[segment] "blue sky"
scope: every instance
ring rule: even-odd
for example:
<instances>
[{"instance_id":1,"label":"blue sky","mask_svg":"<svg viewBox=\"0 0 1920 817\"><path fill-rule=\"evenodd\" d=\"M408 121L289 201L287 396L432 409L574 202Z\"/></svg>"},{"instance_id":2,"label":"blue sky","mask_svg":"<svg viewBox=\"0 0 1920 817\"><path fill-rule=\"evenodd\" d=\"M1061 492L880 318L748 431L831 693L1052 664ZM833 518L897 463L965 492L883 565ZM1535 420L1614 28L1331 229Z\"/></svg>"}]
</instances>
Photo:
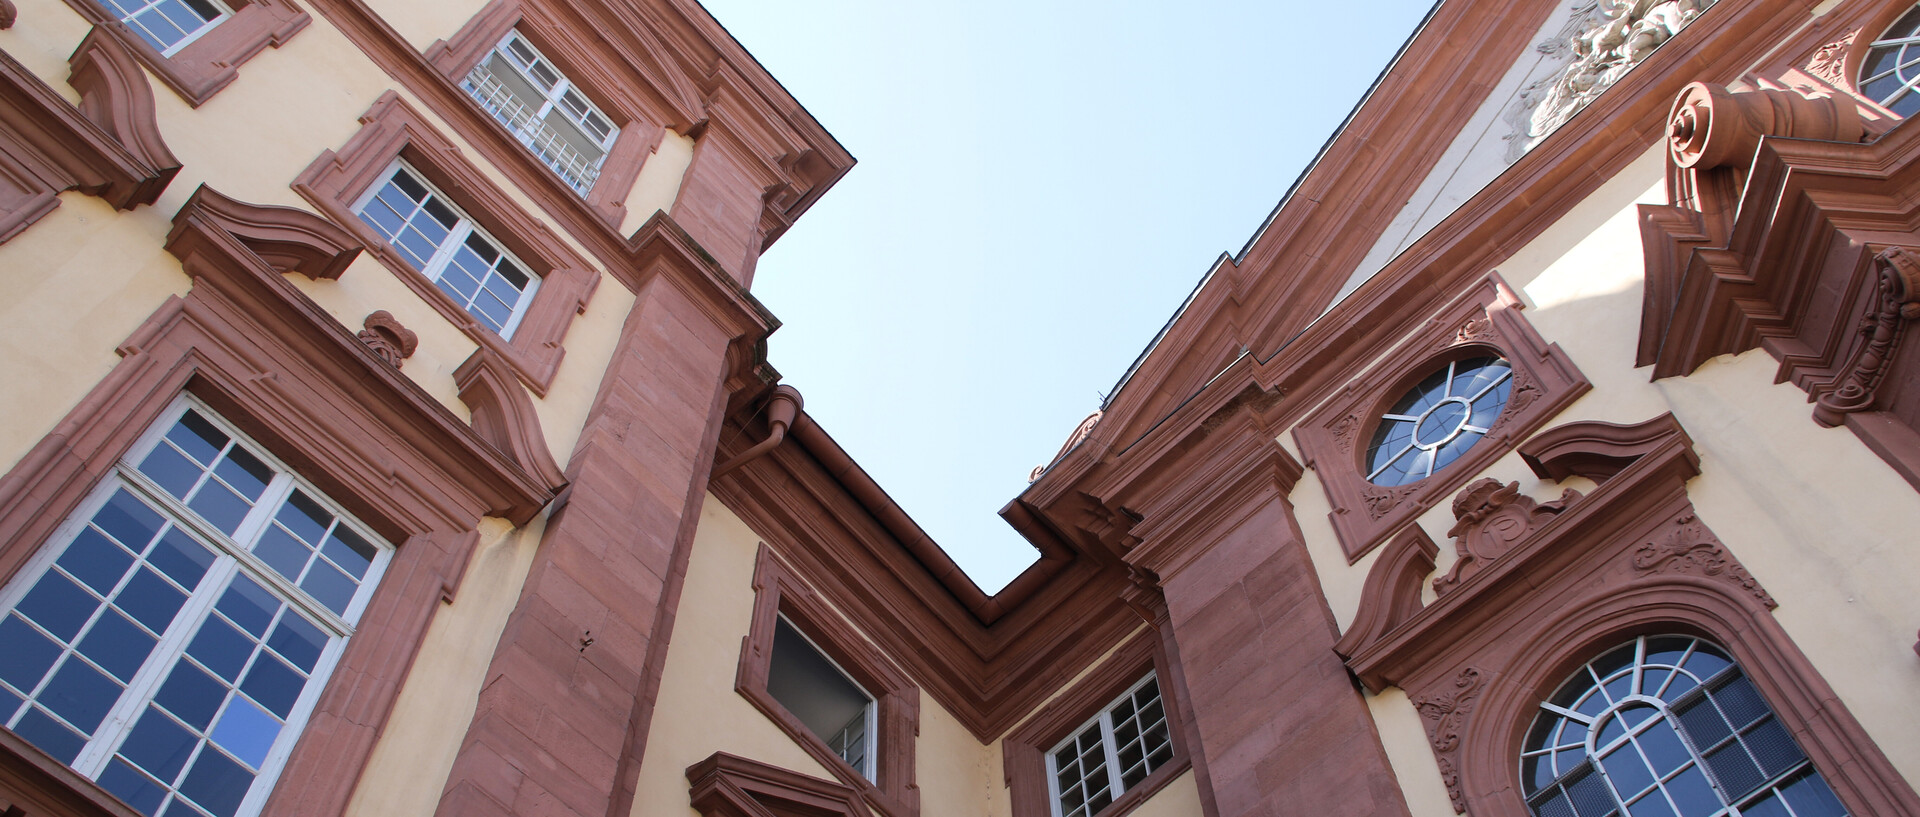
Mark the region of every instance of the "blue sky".
<instances>
[{"instance_id":1,"label":"blue sky","mask_svg":"<svg viewBox=\"0 0 1920 817\"><path fill-rule=\"evenodd\" d=\"M702 0L708 9L859 159L859 164L759 261L754 291L785 323L770 341L769 360L805 397L807 410L987 592L997 590L1033 560L1035 552L996 514L1111 388L1220 253L1238 251L1425 14L1430 0L1355 3L1165 3L1065 0L945 2Z\"/></svg>"}]
</instances>

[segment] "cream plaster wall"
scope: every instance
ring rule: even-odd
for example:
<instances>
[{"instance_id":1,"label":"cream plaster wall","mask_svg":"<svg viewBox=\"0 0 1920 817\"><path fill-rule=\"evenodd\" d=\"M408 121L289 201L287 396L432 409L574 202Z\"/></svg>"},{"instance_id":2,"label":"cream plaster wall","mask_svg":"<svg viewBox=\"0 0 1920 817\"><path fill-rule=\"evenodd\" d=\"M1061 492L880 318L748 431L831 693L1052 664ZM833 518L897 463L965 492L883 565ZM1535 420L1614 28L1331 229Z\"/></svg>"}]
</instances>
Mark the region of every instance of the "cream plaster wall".
<instances>
[{"instance_id":1,"label":"cream plaster wall","mask_svg":"<svg viewBox=\"0 0 1920 817\"><path fill-rule=\"evenodd\" d=\"M1389 687L1377 695L1362 692L1412 817L1449 817L1455 814L1448 791L1432 754L1423 721L1403 690Z\"/></svg>"},{"instance_id":2,"label":"cream plaster wall","mask_svg":"<svg viewBox=\"0 0 1920 817\"><path fill-rule=\"evenodd\" d=\"M624 200L626 212L619 229L620 234L631 235L657 211L671 212L686 172L693 159L695 140L666 129L662 136L660 144L647 159Z\"/></svg>"},{"instance_id":3,"label":"cream plaster wall","mask_svg":"<svg viewBox=\"0 0 1920 817\"><path fill-rule=\"evenodd\" d=\"M435 0L431 2L406 2L402 0L373 0L367 4L419 51L423 51L435 41L450 38L487 4L487 0Z\"/></svg>"},{"instance_id":4,"label":"cream plaster wall","mask_svg":"<svg viewBox=\"0 0 1920 817\"><path fill-rule=\"evenodd\" d=\"M0 464L9 467L39 442L120 360L114 349L169 297L185 293L189 285L172 256L153 251L165 240L165 227L135 219L127 220L99 199L78 193L62 194L60 207L0 247L0 290L8 294L0 303L0 354L0 383L31 385L0 390ZM113 223L118 229L99 229Z\"/></svg>"},{"instance_id":5,"label":"cream plaster wall","mask_svg":"<svg viewBox=\"0 0 1920 817\"><path fill-rule=\"evenodd\" d=\"M1558 343L1595 387L1549 423L1549 427L1582 420L1639 422L1670 410L1693 438L1703 472L1687 486L1698 514L1781 605L1773 614L1897 768L1920 769L1920 710L1889 703L1911 699L1920 689L1912 647L1920 610L1920 565L1901 533L1920 527L1920 495L1847 429L1823 429L1812 421L1805 392L1773 381L1778 362L1760 350L1714 359L1690 375L1652 382L1649 369L1634 369L1644 271L1636 204L1665 202L1664 155L1655 147L1497 268L1526 301L1525 315L1549 342ZM1419 716L1398 689L1367 699L1414 814L1450 814ZM1325 494L1311 470L1292 494L1322 586L1343 628L1350 624L1371 557L1348 567L1325 519ZM1537 479L1516 453L1508 452L1481 475L1519 483L1524 492L1540 500L1557 499L1563 489L1593 490L1585 479L1559 483ZM1435 575L1444 575L1457 558L1445 533L1455 521L1446 502L1416 520L1441 545Z\"/></svg>"},{"instance_id":6,"label":"cream plaster wall","mask_svg":"<svg viewBox=\"0 0 1920 817\"><path fill-rule=\"evenodd\" d=\"M289 185L322 152L341 148L360 128L359 118L393 81L317 13L310 25L281 48L265 50L240 68L238 79L197 110L150 77L160 131L184 167L156 204L121 213L82 193L63 194L61 207L0 247L0 284L10 295L0 306L0 319L12 330L0 335L0 382L31 383L34 388L0 390L0 472L12 466L120 361L113 349L169 297L186 294L191 283L163 248L172 217L203 182L238 200L311 209ZM350 808L355 815L430 814L472 713L490 656L520 591L545 523L544 515L523 530L489 519L457 600L436 615ZM369 312L385 308L421 337L420 347L401 370L457 416L468 417L450 375L476 345L371 255L363 254L338 281L288 280L353 332ZM546 399L534 399L549 446L563 465L578 437L634 296L613 280L604 278L584 314L576 318L566 339L567 354ZM24 0L16 27L0 32L0 45L72 102L66 59L90 27L60 0ZM445 36L479 3L405 4L414 12L395 23L415 36ZM539 208L490 165L474 164L530 216L546 221ZM469 159L480 155L416 98L408 101Z\"/></svg>"},{"instance_id":7,"label":"cream plaster wall","mask_svg":"<svg viewBox=\"0 0 1920 817\"><path fill-rule=\"evenodd\" d=\"M741 646L750 626L754 596L752 580L760 538L718 500L709 494L703 506L682 592L683 603L677 615L663 671L632 812L635 817L698 814L689 807L686 768L719 750L821 778L832 779L824 767L733 689ZM935 723L937 706L923 695L921 705L923 723Z\"/></svg>"},{"instance_id":8,"label":"cream plaster wall","mask_svg":"<svg viewBox=\"0 0 1920 817\"><path fill-rule=\"evenodd\" d=\"M167 296L188 288L173 259L160 251L172 216L203 182L238 200L311 209L289 185L321 152L343 146L361 127L358 119L393 81L318 14L311 25L278 49L267 49L241 67L238 79L196 110L155 79L151 83L160 130L184 167L156 204L117 214L90 197L68 194L59 210L0 248L1 275L47 282L45 295L16 298L5 307L8 313L35 316L12 325L49 324L52 316L93 315L100 320L61 321L58 331L0 341L24 352L0 362L0 371L34 376L38 390L0 399L14 421L0 436L0 462L13 462L55 423L117 359L111 349ZM374 310L385 309L420 336L421 345L401 370L457 416L467 417L450 374L477 346L373 257L364 254L337 282L288 278L352 332ZM605 363L610 356L633 295L617 284L600 287L567 336L567 354L546 399L534 399L554 457L564 464L579 434ZM72 101L65 60L89 29L87 22L59 0L27 0L15 28L0 32L0 45ZM396 26L425 32L431 23L450 34L479 3L411 4ZM527 213L544 222L541 210L494 168L478 161L475 165ZM402 95L467 157L479 155L415 97ZM585 257L585 248L553 230ZM21 284L10 291L23 294L37 288Z\"/></svg>"},{"instance_id":9,"label":"cream plaster wall","mask_svg":"<svg viewBox=\"0 0 1920 817\"><path fill-rule=\"evenodd\" d=\"M433 814L475 709L494 650L515 606L549 517L545 513L518 531L507 520L483 519L480 538L453 603L442 607L432 621L383 733L368 761L346 811L348 817L392 817Z\"/></svg>"}]
</instances>

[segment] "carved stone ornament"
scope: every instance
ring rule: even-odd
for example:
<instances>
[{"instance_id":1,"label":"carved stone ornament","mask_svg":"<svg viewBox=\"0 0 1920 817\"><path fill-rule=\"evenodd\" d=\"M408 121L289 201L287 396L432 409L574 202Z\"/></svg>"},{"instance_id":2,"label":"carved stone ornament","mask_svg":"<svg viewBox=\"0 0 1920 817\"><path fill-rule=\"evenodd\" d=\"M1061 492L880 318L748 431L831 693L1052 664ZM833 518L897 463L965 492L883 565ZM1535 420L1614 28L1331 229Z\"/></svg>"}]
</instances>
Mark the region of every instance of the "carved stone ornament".
<instances>
[{"instance_id":1,"label":"carved stone ornament","mask_svg":"<svg viewBox=\"0 0 1920 817\"><path fill-rule=\"evenodd\" d=\"M357 335L378 357L397 368L416 350L418 341L416 334L402 325L388 311L380 310L366 316L363 322L363 328Z\"/></svg>"},{"instance_id":2,"label":"carved stone ornament","mask_svg":"<svg viewBox=\"0 0 1920 817\"><path fill-rule=\"evenodd\" d=\"M1865 128L1852 101L1823 93L1812 97L1799 90L1772 88L1732 91L1723 86L1696 82L1687 86L1676 99L1668 118L1668 143L1671 159L1677 167L1704 170L1736 163L1749 164L1762 137L1769 136L1858 143Z\"/></svg>"},{"instance_id":3,"label":"carved stone ornament","mask_svg":"<svg viewBox=\"0 0 1920 817\"><path fill-rule=\"evenodd\" d=\"M1096 410L1082 420L1067 440L1052 458L1045 464L1037 466L1029 473L1029 483L1035 481L1051 467L1075 447L1087 438L1100 421L1104 414L1104 410Z\"/></svg>"},{"instance_id":4,"label":"carved stone ornament","mask_svg":"<svg viewBox=\"0 0 1920 817\"><path fill-rule=\"evenodd\" d=\"M1837 86L1842 85L1846 80L1844 70L1844 62L1846 54L1860 31L1855 29L1836 41L1825 44L1816 50L1806 65L1807 72Z\"/></svg>"},{"instance_id":5,"label":"carved stone ornament","mask_svg":"<svg viewBox=\"0 0 1920 817\"><path fill-rule=\"evenodd\" d=\"M1847 363L1838 388L1819 396L1813 414L1814 419L1823 426L1832 427L1842 424L1845 414L1869 409L1875 402L1877 390L1910 322L1920 315L1920 254L1894 245L1876 255L1873 262L1877 275L1876 289L1858 329L1865 339Z\"/></svg>"},{"instance_id":6,"label":"carved stone ornament","mask_svg":"<svg viewBox=\"0 0 1920 817\"><path fill-rule=\"evenodd\" d=\"M1720 542L1690 511L1677 517L1664 535L1640 545L1634 552L1632 558L1633 567L1640 572L1692 573L1707 577L1721 577L1743 589L1766 608L1771 609L1778 605L1746 569L1735 562Z\"/></svg>"},{"instance_id":7,"label":"carved stone ornament","mask_svg":"<svg viewBox=\"0 0 1920 817\"><path fill-rule=\"evenodd\" d=\"M1714 0L1595 0L1576 7L1567 26L1556 36L1536 46L1538 52L1552 56L1568 53L1570 60L1558 74L1527 86L1507 119L1514 125L1506 157L1510 164L1547 137L1712 5Z\"/></svg>"},{"instance_id":8,"label":"carved stone ornament","mask_svg":"<svg viewBox=\"0 0 1920 817\"><path fill-rule=\"evenodd\" d=\"M1520 493L1517 481L1503 485L1497 480L1485 478L1468 485L1455 498L1452 509L1457 522L1447 533L1454 538L1458 558L1448 575L1434 579L1435 595L1445 595L1487 564L1504 555L1516 544L1581 498L1579 491L1566 488L1560 500L1542 504Z\"/></svg>"},{"instance_id":9,"label":"carved stone ornament","mask_svg":"<svg viewBox=\"0 0 1920 817\"><path fill-rule=\"evenodd\" d=\"M1337 444L1342 452L1352 452L1354 443L1360 424L1359 416L1350 414L1336 423L1332 430Z\"/></svg>"},{"instance_id":10,"label":"carved stone ornament","mask_svg":"<svg viewBox=\"0 0 1920 817\"><path fill-rule=\"evenodd\" d=\"M1476 341L1491 335L1493 332L1491 319L1483 313L1481 316L1470 318L1462 324L1456 333L1453 343L1458 344Z\"/></svg>"},{"instance_id":11,"label":"carved stone ornament","mask_svg":"<svg viewBox=\"0 0 1920 817\"><path fill-rule=\"evenodd\" d=\"M1412 485L1392 488L1379 487L1369 483L1362 486L1361 490L1370 519L1378 520L1396 508L1414 490Z\"/></svg>"},{"instance_id":12,"label":"carved stone ornament","mask_svg":"<svg viewBox=\"0 0 1920 817\"><path fill-rule=\"evenodd\" d=\"M1466 813L1466 800L1462 789L1460 772L1456 759L1467 720L1484 685L1481 670L1470 667L1461 671L1452 682L1452 688L1447 691L1413 698L1412 702L1423 719L1445 784L1456 813Z\"/></svg>"}]
</instances>

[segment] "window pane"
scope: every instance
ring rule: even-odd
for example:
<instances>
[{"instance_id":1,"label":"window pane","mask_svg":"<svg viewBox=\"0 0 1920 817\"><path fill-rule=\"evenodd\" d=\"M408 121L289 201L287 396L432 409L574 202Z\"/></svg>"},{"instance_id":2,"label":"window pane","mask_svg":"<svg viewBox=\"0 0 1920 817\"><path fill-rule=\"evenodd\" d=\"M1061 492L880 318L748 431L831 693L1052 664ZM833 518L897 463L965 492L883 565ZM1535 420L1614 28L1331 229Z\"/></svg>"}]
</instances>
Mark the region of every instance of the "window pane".
<instances>
[{"instance_id":1,"label":"window pane","mask_svg":"<svg viewBox=\"0 0 1920 817\"><path fill-rule=\"evenodd\" d=\"M86 739L68 727L49 717L37 708L31 708L12 729L17 735L61 762L71 763L85 745Z\"/></svg>"},{"instance_id":2,"label":"window pane","mask_svg":"<svg viewBox=\"0 0 1920 817\"><path fill-rule=\"evenodd\" d=\"M143 814L153 815L168 793L165 789L123 761L114 760L97 780L102 787Z\"/></svg>"}]
</instances>

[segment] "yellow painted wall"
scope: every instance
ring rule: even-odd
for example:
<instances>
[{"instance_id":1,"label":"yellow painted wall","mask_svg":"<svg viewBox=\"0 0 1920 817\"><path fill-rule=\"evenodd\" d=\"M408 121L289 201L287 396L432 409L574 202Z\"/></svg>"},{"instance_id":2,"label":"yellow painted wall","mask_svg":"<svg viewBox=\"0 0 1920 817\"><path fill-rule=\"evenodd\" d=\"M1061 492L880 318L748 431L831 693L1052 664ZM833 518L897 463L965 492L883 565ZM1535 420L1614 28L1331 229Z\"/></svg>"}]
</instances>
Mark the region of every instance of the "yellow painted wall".
<instances>
[{"instance_id":1,"label":"yellow painted wall","mask_svg":"<svg viewBox=\"0 0 1920 817\"><path fill-rule=\"evenodd\" d=\"M733 689L742 641L749 631L754 597L752 578L760 538L711 494L703 505L667 656L641 770L632 814L636 817L698 814L689 807L686 768L720 750L824 779L833 779L824 767ZM939 720L938 706L922 695L921 708L923 724Z\"/></svg>"},{"instance_id":2,"label":"yellow painted wall","mask_svg":"<svg viewBox=\"0 0 1920 817\"><path fill-rule=\"evenodd\" d=\"M525 528L516 530L506 520L484 519L479 541L453 604L442 606L431 624L383 734L367 764L345 813L351 817L392 817L433 814L477 705L491 657L519 596L548 519L544 513Z\"/></svg>"},{"instance_id":3,"label":"yellow painted wall","mask_svg":"<svg viewBox=\"0 0 1920 817\"><path fill-rule=\"evenodd\" d=\"M289 185L323 151L340 149L361 127L358 119L394 82L317 13L311 24L282 47L265 50L240 67L238 79L196 110L155 79L151 81L159 129L184 167L156 204L122 213L87 195L64 193L60 208L0 247L0 285L9 293L0 310L9 332L0 334L0 382L33 383L35 388L0 390L0 471L11 467L120 361L113 349L169 297L185 294L191 283L163 247L173 216L202 182L245 202L310 208ZM542 517L523 530L489 519L457 601L437 613L352 803L354 815L431 814L473 710L490 656L520 591L546 519ZM363 254L338 281L288 280L353 332L374 310L385 309L420 336L420 347L401 370L458 417L467 417L451 374L476 345L372 256ZM562 464L572 451L634 296L609 276L568 332L565 358L546 399L534 399L549 446ZM0 32L0 46L71 101L66 60L90 27L62 0L23 0L16 27ZM402 4L408 13L392 21L412 39L448 36L481 3ZM496 170L476 161L479 169L531 217L546 220L539 209ZM419 102L408 100L470 160L480 155Z\"/></svg>"},{"instance_id":4,"label":"yellow painted wall","mask_svg":"<svg viewBox=\"0 0 1920 817\"><path fill-rule=\"evenodd\" d=\"M658 211L670 212L678 195L679 187L692 160L694 152L694 140L669 130L663 133L660 144L643 165L624 201L627 209L619 231L629 236Z\"/></svg>"},{"instance_id":5,"label":"yellow painted wall","mask_svg":"<svg viewBox=\"0 0 1920 817\"><path fill-rule=\"evenodd\" d=\"M1528 303L1524 314L1549 342L1559 343L1595 388L1550 422L1549 427L1580 420L1639 422L1670 410L1694 439L1703 472L1687 486L1700 517L1780 603L1774 615L1898 769L1920 769L1920 708L1887 705L1915 695L1914 629L1920 618L1920 566L1902 532L1920 528L1920 494L1846 429L1825 429L1812 422L1805 392L1773 381L1778 362L1760 350L1713 359L1689 376L1652 381L1649 369L1634 369L1644 270L1636 203L1665 203L1664 153L1652 149L1548 230L1496 267ZM1367 699L1414 814L1451 813L1419 717L1398 689ZM1322 585L1342 627L1351 623L1370 558L1348 567L1324 520L1325 495L1311 471L1292 494ZM1558 498L1563 487L1592 490L1585 480L1556 483L1537 479L1516 454L1509 452L1482 474L1520 484L1523 492L1542 500ZM1457 559L1445 531L1455 522L1445 502L1417 520L1441 547L1435 575L1443 575Z\"/></svg>"}]
</instances>

